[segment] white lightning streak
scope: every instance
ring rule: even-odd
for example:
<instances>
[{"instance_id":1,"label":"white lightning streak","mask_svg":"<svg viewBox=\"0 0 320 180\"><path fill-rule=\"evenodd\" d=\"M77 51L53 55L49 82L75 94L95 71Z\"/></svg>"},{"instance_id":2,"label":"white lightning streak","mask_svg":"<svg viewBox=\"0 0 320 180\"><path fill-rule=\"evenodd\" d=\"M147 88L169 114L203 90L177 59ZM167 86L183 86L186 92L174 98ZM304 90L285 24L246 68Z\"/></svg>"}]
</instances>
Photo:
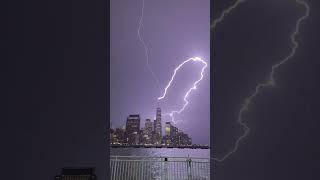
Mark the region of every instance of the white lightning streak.
<instances>
[{"instance_id":1,"label":"white lightning streak","mask_svg":"<svg viewBox=\"0 0 320 180\"><path fill-rule=\"evenodd\" d=\"M137 33L140 41L142 44L144 48L145 52L146 62L148 70L150 71L154 79L159 90L160 92L160 87L159 83L160 84L158 79L154 72L149 64L149 50L141 34L140 33L141 28L143 25L144 9L145 4L145 0L142 0L141 16L140 17L138 29Z\"/></svg>"},{"instance_id":2,"label":"white lightning streak","mask_svg":"<svg viewBox=\"0 0 320 180\"><path fill-rule=\"evenodd\" d=\"M200 62L205 65L202 68L201 72L201 76L186 93L184 97L184 102L185 102L182 108L178 110L170 111L172 112L163 114L164 116L168 115L172 118L172 122L175 124L177 123L174 119L174 114L179 114L184 111L184 110L187 106L189 103L189 101L187 99L192 90L196 90L197 86L198 83L202 80L204 75L203 75L205 68L206 70L207 64L205 61L198 57L193 57L195 58L190 58L187 60L183 62L175 69L170 81L169 82L167 86L165 88L164 92L162 96L158 97L158 100L165 98L168 89L171 85L172 81L173 81L176 74L179 69L185 64L191 61L198 62Z\"/></svg>"},{"instance_id":3,"label":"white lightning streak","mask_svg":"<svg viewBox=\"0 0 320 180\"><path fill-rule=\"evenodd\" d=\"M310 13L310 8L308 4L305 1L301 0L296 0L296 3L305 7L306 10L304 15L302 16L297 20L294 32L290 35L291 42L293 45L292 50L291 48L290 54L280 61L272 66L269 78L266 82L260 83L255 87L255 92L245 99L244 103L240 109L237 121L244 129L244 133L238 139L235 143L233 149L226 154L221 158L211 158L214 160L220 162L222 162L237 151L238 148L241 141L249 134L250 130L250 129L247 124L244 123L242 117L245 112L249 110L249 106L254 98L259 94L262 89L269 86L275 86L274 75L277 69L288 61L295 56L297 48L299 47L299 43L297 42L296 37L299 34L300 30L301 23L309 17Z\"/></svg>"},{"instance_id":4,"label":"white lightning streak","mask_svg":"<svg viewBox=\"0 0 320 180\"><path fill-rule=\"evenodd\" d=\"M226 16L236 8L237 8L237 6L243 2L247 1L245 0L237 0L233 5L224 10L223 11L220 16L221 17L219 17L213 21L213 22L210 27L213 29L217 26L217 24L223 21Z\"/></svg>"}]
</instances>

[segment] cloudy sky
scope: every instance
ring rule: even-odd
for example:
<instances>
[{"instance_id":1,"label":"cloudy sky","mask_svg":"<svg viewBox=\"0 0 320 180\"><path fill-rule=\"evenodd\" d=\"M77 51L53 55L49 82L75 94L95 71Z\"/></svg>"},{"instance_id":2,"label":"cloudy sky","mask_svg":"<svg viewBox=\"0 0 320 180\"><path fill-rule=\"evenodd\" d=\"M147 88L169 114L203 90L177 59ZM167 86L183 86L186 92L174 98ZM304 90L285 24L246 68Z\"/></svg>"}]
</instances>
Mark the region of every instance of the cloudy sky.
<instances>
[{"instance_id":1,"label":"cloudy sky","mask_svg":"<svg viewBox=\"0 0 320 180\"><path fill-rule=\"evenodd\" d=\"M192 0L181 0L145 1L143 24L141 31L144 40L149 49L149 63L155 74L159 80L160 90L157 85L146 65L147 60L144 52L144 48L138 37L137 32L141 15L142 0L125 0L121 1L115 0L111 0L111 23L110 21L111 35L110 50L111 56L110 62L111 118L112 127L120 127L125 125L126 117L130 114L140 114L142 119L143 127L145 118L154 119L157 105L157 98L162 94L165 87L173 74L175 68L181 63L189 58L197 56L202 58L209 64L205 70L204 77L198 86L197 90L192 92L188 99L190 103L183 113L175 118L180 121L176 126L190 135L195 143L209 144L210 122L209 118L210 114L210 66L209 54L210 48L210 4L209 0L198 1ZM177 74L168 92L167 97L160 102L163 113L169 112L181 108L184 103L183 98L186 92L200 76L201 69L204 64L192 62L185 65ZM166 121L170 121L170 117L163 117L162 124Z\"/></svg>"}]
</instances>

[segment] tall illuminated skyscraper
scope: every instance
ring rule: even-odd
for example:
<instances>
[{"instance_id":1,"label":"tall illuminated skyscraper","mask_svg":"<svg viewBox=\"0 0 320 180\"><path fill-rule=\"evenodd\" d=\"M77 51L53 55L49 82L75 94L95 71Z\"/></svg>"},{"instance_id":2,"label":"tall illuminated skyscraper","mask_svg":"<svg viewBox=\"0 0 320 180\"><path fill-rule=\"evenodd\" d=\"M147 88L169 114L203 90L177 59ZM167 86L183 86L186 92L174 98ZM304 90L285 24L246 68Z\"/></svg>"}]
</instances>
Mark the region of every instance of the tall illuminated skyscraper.
<instances>
[{"instance_id":1,"label":"tall illuminated skyscraper","mask_svg":"<svg viewBox=\"0 0 320 180\"><path fill-rule=\"evenodd\" d=\"M154 127L155 137L156 144L161 144L162 136L162 132L161 117L161 109L158 107L156 111L156 119L154 123Z\"/></svg>"},{"instance_id":2,"label":"tall illuminated skyscraper","mask_svg":"<svg viewBox=\"0 0 320 180\"><path fill-rule=\"evenodd\" d=\"M165 125L165 143L166 145L170 145L172 142L172 140L171 137L172 139L171 134L172 134L171 131L171 123L170 122L166 122Z\"/></svg>"}]
</instances>

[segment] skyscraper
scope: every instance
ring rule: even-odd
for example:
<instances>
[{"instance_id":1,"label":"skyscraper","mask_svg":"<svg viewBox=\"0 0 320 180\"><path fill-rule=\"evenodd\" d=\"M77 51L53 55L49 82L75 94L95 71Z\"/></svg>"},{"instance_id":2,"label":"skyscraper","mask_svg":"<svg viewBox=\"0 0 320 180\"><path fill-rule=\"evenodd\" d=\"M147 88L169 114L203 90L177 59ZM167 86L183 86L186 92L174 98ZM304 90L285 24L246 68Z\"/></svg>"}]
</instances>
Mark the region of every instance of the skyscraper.
<instances>
[{"instance_id":1,"label":"skyscraper","mask_svg":"<svg viewBox=\"0 0 320 180\"><path fill-rule=\"evenodd\" d=\"M174 145L178 145L179 143L178 132L178 128L172 125L171 124L170 134L172 142Z\"/></svg>"},{"instance_id":2,"label":"skyscraper","mask_svg":"<svg viewBox=\"0 0 320 180\"><path fill-rule=\"evenodd\" d=\"M152 143L152 139L153 123L150 119L146 119L145 126L145 133L146 137L145 141L146 139L145 143L147 144L151 144Z\"/></svg>"},{"instance_id":3,"label":"skyscraper","mask_svg":"<svg viewBox=\"0 0 320 180\"><path fill-rule=\"evenodd\" d=\"M178 144L181 145L191 145L192 143L192 139L186 134L180 130L178 133L178 140L179 138Z\"/></svg>"},{"instance_id":4,"label":"skyscraper","mask_svg":"<svg viewBox=\"0 0 320 180\"><path fill-rule=\"evenodd\" d=\"M170 136L171 123L170 122L166 122L165 125L165 134L166 136Z\"/></svg>"},{"instance_id":5,"label":"skyscraper","mask_svg":"<svg viewBox=\"0 0 320 180\"><path fill-rule=\"evenodd\" d=\"M128 144L132 144L131 145L135 144L139 144L140 136L140 115L136 114L138 115L129 115L128 119L127 117L126 128L126 135Z\"/></svg>"},{"instance_id":6,"label":"skyscraper","mask_svg":"<svg viewBox=\"0 0 320 180\"><path fill-rule=\"evenodd\" d=\"M172 144L172 138L171 133L172 135L171 130L171 123L170 122L166 122L165 127L165 144L168 145Z\"/></svg>"},{"instance_id":7,"label":"skyscraper","mask_svg":"<svg viewBox=\"0 0 320 180\"><path fill-rule=\"evenodd\" d=\"M155 129L154 128L155 134L155 140L156 142L154 143L159 144L161 144L162 136L162 132L161 117L161 109L158 107L156 111L156 118L154 126L156 127L154 127Z\"/></svg>"}]
</instances>

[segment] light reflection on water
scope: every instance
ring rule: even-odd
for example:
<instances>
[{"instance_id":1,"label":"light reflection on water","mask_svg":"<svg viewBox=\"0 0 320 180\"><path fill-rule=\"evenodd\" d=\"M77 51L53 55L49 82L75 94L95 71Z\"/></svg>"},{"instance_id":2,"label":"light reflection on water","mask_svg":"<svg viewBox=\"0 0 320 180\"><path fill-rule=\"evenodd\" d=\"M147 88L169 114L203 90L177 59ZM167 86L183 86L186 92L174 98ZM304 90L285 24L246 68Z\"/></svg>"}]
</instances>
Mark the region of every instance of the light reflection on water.
<instances>
[{"instance_id":1,"label":"light reflection on water","mask_svg":"<svg viewBox=\"0 0 320 180\"><path fill-rule=\"evenodd\" d=\"M155 157L159 156L176 157L188 157L188 154L190 157L201 158L210 158L210 149L189 149L169 148L110 148L110 155L113 156L148 156Z\"/></svg>"}]
</instances>

